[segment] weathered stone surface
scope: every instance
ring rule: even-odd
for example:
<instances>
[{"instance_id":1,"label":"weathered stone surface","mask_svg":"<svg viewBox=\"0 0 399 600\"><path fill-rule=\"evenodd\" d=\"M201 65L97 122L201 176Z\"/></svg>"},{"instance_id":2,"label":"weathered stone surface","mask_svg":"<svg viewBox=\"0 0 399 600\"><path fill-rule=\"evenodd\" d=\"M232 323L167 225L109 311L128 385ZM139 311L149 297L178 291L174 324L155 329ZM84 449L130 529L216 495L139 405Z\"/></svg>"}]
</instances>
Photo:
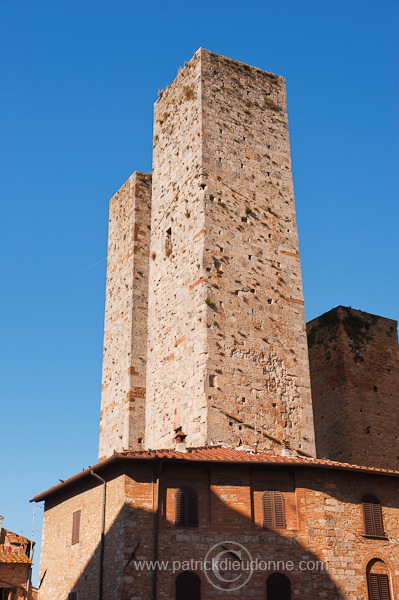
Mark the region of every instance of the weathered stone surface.
<instances>
[{"instance_id":1,"label":"weathered stone surface","mask_svg":"<svg viewBox=\"0 0 399 600\"><path fill-rule=\"evenodd\" d=\"M171 447L174 428L182 427L191 446L220 442L236 445L243 436L252 443L257 435L261 445L273 447L288 439L295 448L314 454L314 442L301 277L291 171L284 79L201 49L155 103L151 255L150 267L146 428L146 447Z\"/></svg>"},{"instance_id":2,"label":"weathered stone surface","mask_svg":"<svg viewBox=\"0 0 399 600\"><path fill-rule=\"evenodd\" d=\"M389 319L340 306L308 323L308 334L313 406L315 426L317 456L339 461L385 468L397 469L399 462L399 434L397 428L397 416L399 393L399 351L397 339L397 323Z\"/></svg>"},{"instance_id":3,"label":"weathered stone surface","mask_svg":"<svg viewBox=\"0 0 399 600\"><path fill-rule=\"evenodd\" d=\"M100 426L99 459L126 448L142 449L144 444L147 335L148 281L151 196L151 175L135 172L110 201L109 233L103 365Z\"/></svg>"},{"instance_id":4,"label":"weathered stone surface","mask_svg":"<svg viewBox=\"0 0 399 600\"><path fill-rule=\"evenodd\" d=\"M383 561L389 575L392 598L397 598L399 559L397 548L399 514L398 499L398 478L379 474L344 471L332 468L292 467L217 463L205 465L182 460L167 465L160 471L159 464L137 460L123 463L124 468L105 468L100 472L107 480L104 588L104 600L149 600L153 598L169 600L175 598L175 579L183 567L172 567L193 560L191 569L201 578L202 600L211 600L220 597L264 600L266 578L274 571L283 571L291 580L293 598L312 600L367 600L367 567L374 558ZM44 551L41 563L41 578L45 572L39 600L67 599L69 591L76 590L84 600L98 600L102 497L102 486L91 478L76 485L72 491L64 490L47 500L44 521ZM253 560L269 562L267 570L256 568L250 580L242 589L219 593L206 579L202 565L208 551L216 543L240 542L250 553ZM177 489L189 485L198 493L199 526L187 528L175 526ZM376 538L365 536L361 503L363 495L370 492L379 493L386 537ZM262 497L266 489L278 489L285 500L285 526L282 530L263 526ZM155 557L160 561L169 561L167 568L158 570L155 597L153 571L148 566L138 567L136 561L151 561ZM79 543L71 545L72 514L81 509L81 535ZM160 474L159 517L154 519L157 503L157 479Z\"/></svg>"}]
</instances>

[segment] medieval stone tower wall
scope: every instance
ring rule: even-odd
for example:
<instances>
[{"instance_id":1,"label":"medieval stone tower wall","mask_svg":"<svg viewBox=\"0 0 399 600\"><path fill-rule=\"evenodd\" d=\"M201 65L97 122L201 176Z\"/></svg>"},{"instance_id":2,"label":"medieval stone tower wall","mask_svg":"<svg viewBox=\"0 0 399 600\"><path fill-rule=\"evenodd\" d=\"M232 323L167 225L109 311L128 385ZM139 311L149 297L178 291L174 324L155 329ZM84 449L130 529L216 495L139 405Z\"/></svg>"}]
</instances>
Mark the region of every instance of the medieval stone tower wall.
<instances>
[{"instance_id":1,"label":"medieval stone tower wall","mask_svg":"<svg viewBox=\"0 0 399 600\"><path fill-rule=\"evenodd\" d=\"M110 201L109 232L103 365L99 455L100 459L127 448L140 449L144 448L145 424L145 404L147 336L148 281L151 197L151 175L135 172Z\"/></svg>"},{"instance_id":2,"label":"medieval stone tower wall","mask_svg":"<svg viewBox=\"0 0 399 600\"><path fill-rule=\"evenodd\" d=\"M399 457L399 433L396 426L399 394L399 350L397 340L397 323L391 320L341 306L308 323L309 351L317 456L350 463L386 468L397 469Z\"/></svg>"},{"instance_id":3,"label":"medieval stone tower wall","mask_svg":"<svg viewBox=\"0 0 399 600\"><path fill-rule=\"evenodd\" d=\"M247 438L251 444L257 434L260 445L272 447L286 439L303 452L314 454L314 439L301 278L291 168L284 79L200 49L155 104L151 240L150 256L146 420L146 447L171 447L174 429L182 426L190 446L218 443L237 444L240 438Z\"/></svg>"}]
</instances>

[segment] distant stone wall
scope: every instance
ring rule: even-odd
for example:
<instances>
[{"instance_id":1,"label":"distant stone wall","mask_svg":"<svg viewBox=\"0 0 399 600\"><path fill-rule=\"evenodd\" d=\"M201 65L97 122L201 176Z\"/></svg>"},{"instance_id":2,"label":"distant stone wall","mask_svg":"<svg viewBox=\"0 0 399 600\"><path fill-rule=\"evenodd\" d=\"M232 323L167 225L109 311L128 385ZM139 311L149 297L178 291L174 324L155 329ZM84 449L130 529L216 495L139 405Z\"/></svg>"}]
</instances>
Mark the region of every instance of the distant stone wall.
<instances>
[{"instance_id":1,"label":"distant stone wall","mask_svg":"<svg viewBox=\"0 0 399 600\"><path fill-rule=\"evenodd\" d=\"M341 306L307 323L317 456L339 461L385 468L397 469L399 464L399 434L397 426L397 413L399 405L399 353L396 321Z\"/></svg>"},{"instance_id":2,"label":"distant stone wall","mask_svg":"<svg viewBox=\"0 0 399 600\"><path fill-rule=\"evenodd\" d=\"M310 454L315 453L301 276L292 182L284 79L200 49L155 104L152 221L149 302L149 330L146 419L146 447L171 447L174 429L181 426L192 446L221 442L234 445L243 437L270 448L288 439L292 446Z\"/></svg>"},{"instance_id":3,"label":"distant stone wall","mask_svg":"<svg viewBox=\"0 0 399 600\"><path fill-rule=\"evenodd\" d=\"M106 299L100 430L99 459L126 448L140 449L144 447L147 337L148 284L151 196L151 175L135 172L111 200L110 205Z\"/></svg>"}]
</instances>

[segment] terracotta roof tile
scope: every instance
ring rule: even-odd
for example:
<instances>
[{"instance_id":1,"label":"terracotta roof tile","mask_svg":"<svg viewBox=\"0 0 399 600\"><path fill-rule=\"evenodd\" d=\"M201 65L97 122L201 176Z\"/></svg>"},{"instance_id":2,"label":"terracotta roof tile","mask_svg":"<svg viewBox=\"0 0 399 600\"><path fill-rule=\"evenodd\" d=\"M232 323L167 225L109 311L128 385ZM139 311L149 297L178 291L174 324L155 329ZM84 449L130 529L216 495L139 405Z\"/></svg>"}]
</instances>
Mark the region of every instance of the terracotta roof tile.
<instances>
[{"instance_id":1,"label":"terracotta roof tile","mask_svg":"<svg viewBox=\"0 0 399 600\"><path fill-rule=\"evenodd\" d=\"M50 495L89 475L91 469L101 469L117 461L128 460L163 460L190 461L244 463L251 463L277 465L289 465L303 467L315 467L373 473L384 475L399 476L399 471L387 469L365 466L308 457L286 456L276 455L263 451L257 452L221 447L200 447L198 448L188 448L186 452L179 452L167 449L140 451L126 451L115 454L92 467L82 471L59 484L35 496L31 501L38 502L44 500Z\"/></svg>"},{"instance_id":2,"label":"terracotta roof tile","mask_svg":"<svg viewBox=\"0 0 399 600\"><path fill-rule=\"evenodd\" d=\"M31 564L31 560L29 557L24 554L20 554L16 552L5 552L2 550L0 550L0 564L5 563L11 563L15 564L18 563L23 564L21 563Z\"/></svg>"}]
</instances>

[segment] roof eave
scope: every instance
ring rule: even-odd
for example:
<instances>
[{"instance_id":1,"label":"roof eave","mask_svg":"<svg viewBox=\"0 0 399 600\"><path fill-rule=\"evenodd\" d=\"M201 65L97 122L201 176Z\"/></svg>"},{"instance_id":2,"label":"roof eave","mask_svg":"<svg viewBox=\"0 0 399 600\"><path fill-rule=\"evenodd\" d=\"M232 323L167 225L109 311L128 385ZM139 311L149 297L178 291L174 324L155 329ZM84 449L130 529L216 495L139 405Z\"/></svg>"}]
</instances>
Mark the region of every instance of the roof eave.
<instances>
[{"instance_id":1,"label":"roof eave","mask_svg":"<svg viewBox=\"0 0 399 600\"><path fill-rule=\"evenodd\" d=\"M123 461L138 462L143 461L153 463L159 462L194 463L223 463L253 465L273 467L304 467L361 472L362 473L399 477L399 472L392 471L369 467L364 467L356 465L350 465L346 463L322 464L316 458L314 462L310 460L304 460L301 462L294 458L290 460L285 459L280 461L256 461L252 462L248 460L228 459L221 460L209 458L197 458L194 460L184 460L184 457L171 457L154 454L153 456L143 455L138 456L133 454L115 454L108 458L74 475L63 482L56 485L33 497L29 502L40 502L45 500L49 497L69 487L75 483L89 476L92 470L99 471L116 462Z\"/></svg>"}]
</instances>

